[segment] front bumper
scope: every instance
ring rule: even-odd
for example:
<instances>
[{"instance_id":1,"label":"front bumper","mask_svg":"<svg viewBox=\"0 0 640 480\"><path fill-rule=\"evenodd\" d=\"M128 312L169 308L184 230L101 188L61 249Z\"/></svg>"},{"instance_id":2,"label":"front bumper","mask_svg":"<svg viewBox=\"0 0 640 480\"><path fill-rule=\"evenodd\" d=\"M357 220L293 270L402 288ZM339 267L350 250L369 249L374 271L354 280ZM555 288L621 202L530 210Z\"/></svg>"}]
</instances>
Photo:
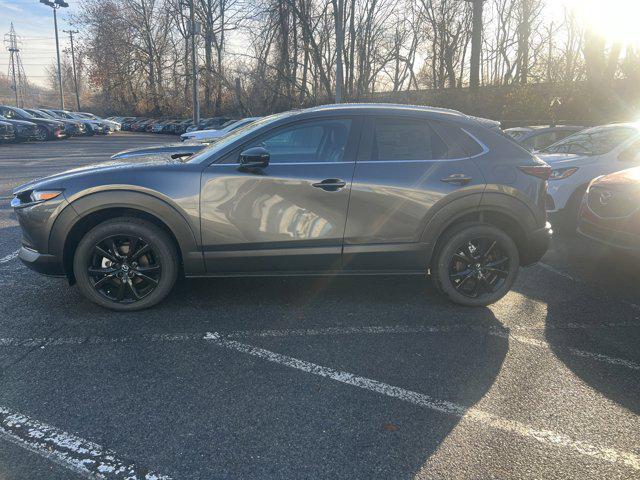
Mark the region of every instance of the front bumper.
<instances>
[{"instance_id":1,"label":"front bumper","mask_svg":"<svg viewBox=\"0 0 640 480\"><path fill-rule=\"evenodd\" d=\"M581 217L576 231L582 236L590 240L611 248L620 252L625 252L636 258L640 258L640 236L634 234L612 229L590 221Z\"/></svg>"},{"instance_id":2,"label":"front bumper","mask_svg":"<svg viewBox=\"0 0 640 480\"><path fill-rule=\"evenodd\" d=\"M553 235L552 223L546 222L545 226L530 233L527 244L527 249L521 260L521 264L524 266L530 265L539 261L544 256L548 249Z\"/></svg>"},{"instance_id":3,"label":"front bumper","mask_svg":"<svg viewBox=\"0 0 640 480\"><path fill-rule=\"evenodd\" d=\"M63 264L58 258L52 255L40 253L28 247L22 246L19 251L18 254L19 259L29 268L41 274L49 276L64 277L65 275Z\"/></svg>"}]
</instances>

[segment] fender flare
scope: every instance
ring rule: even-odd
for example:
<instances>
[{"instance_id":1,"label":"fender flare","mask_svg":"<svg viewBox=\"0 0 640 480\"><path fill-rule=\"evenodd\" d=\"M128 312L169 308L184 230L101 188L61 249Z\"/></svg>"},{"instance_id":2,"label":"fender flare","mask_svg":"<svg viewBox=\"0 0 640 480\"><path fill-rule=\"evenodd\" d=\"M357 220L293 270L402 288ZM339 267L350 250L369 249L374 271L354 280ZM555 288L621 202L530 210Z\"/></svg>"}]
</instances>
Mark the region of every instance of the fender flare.
<instances>
[{"instance_id":1,"label":"fender flare","mask_svg":"<svg viewBox=\"0 0 640 480\"><path fill-rule=\"evenodd\" d=\"M64 249L68 235L77 224L89 215L102 210L117 208L121 208L140 211L156 218L164 224L176 239L182 258L185 272L194 273L204 273L204 264L201 250L195 234L186 218L175 208L165 201L148 193L129 190L107 190L88 194L72 200L60 214L53 225L49 238L49 251L60 258L64 258Z\"/></svg>"}]
</instances>

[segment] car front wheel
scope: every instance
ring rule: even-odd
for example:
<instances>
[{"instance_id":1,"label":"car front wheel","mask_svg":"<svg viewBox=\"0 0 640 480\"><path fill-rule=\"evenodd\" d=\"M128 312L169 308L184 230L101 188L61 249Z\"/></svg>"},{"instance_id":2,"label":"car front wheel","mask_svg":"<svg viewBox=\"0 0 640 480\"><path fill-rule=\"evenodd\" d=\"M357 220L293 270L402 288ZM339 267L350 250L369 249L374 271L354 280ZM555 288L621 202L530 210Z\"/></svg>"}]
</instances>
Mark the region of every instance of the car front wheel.
<instances>
[{"instance_id":1,"label":"car front wheel","mask_svg":"<svg viewBox=\"0 0 640 480\"><path fill-rule=\"evenodd\" d=\"M486 306L499 300L510 290L517 276L520 263L518 250L512 238L499 228L491 225L475 223L466 223L447 231L439 243L432 266L432 277L437 289L455 303L466 306Z\"/></svg>"},{"instance_id":2,"label":"car front wheel","mask_svg":"<svg viewBox=\"0 0 640 480\"><path fill-rule=\"evenodd\" d=\"M161 301L171 290L177 277L178 264L176 247L167 233L157 226L139 218L122 217L103 222L92 229L81 239L76 250L73 264L74 272L80 292L91 301L109 309L121 311L139 310L150 307Z\"/></svg>"},{"instance_id":3,"label":"car front wheel","mask_svg":"<svg viewBox=\"0 0 640 480\"><path fill-rule=\"evenodd\" d=\"M48 132L45 127L39 126L36 131L35 138L38 141L46 141L48 138Z\"/></svg>"}]
</instances>

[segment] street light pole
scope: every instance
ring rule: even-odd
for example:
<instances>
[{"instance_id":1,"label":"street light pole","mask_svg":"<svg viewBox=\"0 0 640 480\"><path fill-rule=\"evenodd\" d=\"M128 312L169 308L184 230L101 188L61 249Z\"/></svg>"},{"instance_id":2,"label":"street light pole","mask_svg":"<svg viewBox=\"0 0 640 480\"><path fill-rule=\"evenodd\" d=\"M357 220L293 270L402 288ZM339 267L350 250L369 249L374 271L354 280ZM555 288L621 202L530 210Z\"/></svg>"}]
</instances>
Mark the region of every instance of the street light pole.
<instances>
[{"instance_id":1,"label":"street light pole","mask_svg":"<svg viewBox=\"0 0 640 480\"><path fill-rule=\"evenodd\" d=\"M70 37L70 41L72 61L72 65L74 82L76 98L77 106L77 110L81 112L80 100L79 95L77 75L75 60L74 44L73 39L73 35L80 32L76 30L63 30L63 32L68 33Z\"/></svg>"},{"instance_id":2,"label":"street light pole","mask_svg":"<svg viewBox=\"0 0 640 480\"><path fill-rule=\"evenodd\" d=\"M198 71L197 67L196 44L195 37L196 39L196 30L194 0L189 0L190 18L191 53L192 66L193 88L193 123L197 126L199 125L200 115L199 96L198 89Z\"/></svg>"},{"instance_id":3,"label":"street light pole","mask_svg":"<svg viewBox=\"0 0 640 480\"><path fill-rule=\"evenodd\" d=\"M343 56L344 34L342 15L344 3L344 0L333 0L336 41L336 80L335 103L341 103L343 95Z\"/></svg>"},{"instance_id":4,"label":"street light pole","mask_svg":"<svg viewBox=\"0 0 640 480\"><path fill-rule=\"evenodd\" d=\"M58 81L60 97L60 101L61 109L64 110L65 108L63 90L61 71L61 62L60 57L59 42L57 22L57 8L65 8L69 6L64 0L55 0L52 2L48 0L38 0L43 4L47 5L53 9L54 23L56 45L57 59L57 67Z\"/></svg>"}]
</instances>

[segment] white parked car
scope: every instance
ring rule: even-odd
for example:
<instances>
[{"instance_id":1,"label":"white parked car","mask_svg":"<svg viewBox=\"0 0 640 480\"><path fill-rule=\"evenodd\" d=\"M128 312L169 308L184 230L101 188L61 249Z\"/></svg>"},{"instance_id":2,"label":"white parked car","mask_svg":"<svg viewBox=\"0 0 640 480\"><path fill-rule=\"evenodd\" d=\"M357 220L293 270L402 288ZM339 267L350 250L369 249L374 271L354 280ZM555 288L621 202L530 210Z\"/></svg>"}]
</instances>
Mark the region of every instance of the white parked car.
<instances>
[{"instance_id":1,"label":"white parked car","mask_svg":"<svg viewBox=\"0 0 640 480\"><path fill-rule=\"evenodd\" d=\"M105 124L111 132L120 131L122 126L118 122L108 119L101 118L91 113L85 112L73 112L76 114L88 119L93 120L99 121Z\"/></svg>"},{"instance_id":2,"label":"white parked car","mask_svg":"<svg viewBox=\"0 0 640 480\"><path fill-rule=\"evenodd\" d=\"M194 131L185 133L180 136L181 140L212 140L224 136L232 131L249 124L261 117L248 117L228 124L220 129L204 130Z\"/></svg>"},{"instance_id":3,"label":"white parked car","mask_svg":"<svg viewBox=\"0 0 640 480\"><path fill-rule=\"evenodd\" d=\"M548 182L548 192L546 204L547 211L560 229L574 230L579 206L589 183L596 177L640 165L640 124L630 123L619 123L590 128L572 135L540 151L537 155L553 169Z\"/></svg>"}]
</instances>

